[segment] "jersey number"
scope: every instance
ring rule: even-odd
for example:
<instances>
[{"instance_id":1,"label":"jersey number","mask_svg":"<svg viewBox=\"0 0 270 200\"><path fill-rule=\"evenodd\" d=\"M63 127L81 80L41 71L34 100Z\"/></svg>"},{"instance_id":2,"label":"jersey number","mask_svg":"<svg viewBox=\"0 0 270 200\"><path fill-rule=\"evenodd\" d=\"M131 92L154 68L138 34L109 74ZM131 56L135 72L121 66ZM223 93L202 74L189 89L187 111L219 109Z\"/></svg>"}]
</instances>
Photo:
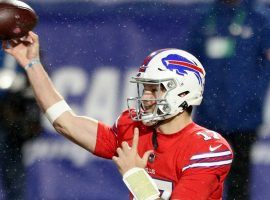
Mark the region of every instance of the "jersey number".
<instances>
[{"instance_id":1,"label":"jersey number","mask_svg":"<svg viewBox=\"0 0 270 200\"><path fill-rule=\"evenodd\" d=\"M203 138L206 142L206 140L215 139L220 139L220 138L217 132L212 131L208 130L203 132L198 132L195 134L203 136Z\"/></svg>"},{"instance_id":2,"label":"jersey number","mask_svg":"<svg viewBox=\"0 0 270 200\"><path fill-rule=\"evenodd\" d=\"M161 196L159 197L165 200L169 200L170 196L171 196L173 187L173 183L169 181L162 180L153 178L153 179L157 185L157 186L160 191Z\"/></svg>"}]
</instances>

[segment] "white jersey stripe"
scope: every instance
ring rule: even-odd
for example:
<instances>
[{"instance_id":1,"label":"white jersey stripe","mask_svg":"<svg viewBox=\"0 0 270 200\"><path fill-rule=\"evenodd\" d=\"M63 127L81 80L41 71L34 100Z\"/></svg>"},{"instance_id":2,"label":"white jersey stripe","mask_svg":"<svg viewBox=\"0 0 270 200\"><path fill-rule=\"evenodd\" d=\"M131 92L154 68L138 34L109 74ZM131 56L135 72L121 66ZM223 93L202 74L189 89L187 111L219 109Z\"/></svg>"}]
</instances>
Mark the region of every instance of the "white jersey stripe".
<instances>
[{"instance_id":1,"label":"white jersey stripe","mask_svg":"<svg viewBox=\"0 0 270 200\"><path fill-rule=\"evenodd\" d=\"M219 166L228 164L232 163L232 159L228 160L215 162L201 163L195 163L187 166L182 169L182 172L187 169L189 168L202 167L208 167Z\"/></svg>"},{"instance_id":2,"label":"white jersey stripe","mask_svg":"<svg viewBox=\"0 0 270 200\"><path fill-rule=\"evenodd\" d=\"M118 122L121 116L122 115L118 116L117 120L115 122L115 127L118 128Z\"/></svg>"},{"instance_id":3,"label":"white jersey stripe","mask_svg":"<svg viewBox=\"0 0 270 200\"><path fill-rule=\"evenodd\" d=\"M224 156L232 154L231 151L223 151L225 152L210 153L199 154L197 155L192 156L190 160L194 160L203 158L207 158L218 157Z\"/></svg>"}]
</instances>

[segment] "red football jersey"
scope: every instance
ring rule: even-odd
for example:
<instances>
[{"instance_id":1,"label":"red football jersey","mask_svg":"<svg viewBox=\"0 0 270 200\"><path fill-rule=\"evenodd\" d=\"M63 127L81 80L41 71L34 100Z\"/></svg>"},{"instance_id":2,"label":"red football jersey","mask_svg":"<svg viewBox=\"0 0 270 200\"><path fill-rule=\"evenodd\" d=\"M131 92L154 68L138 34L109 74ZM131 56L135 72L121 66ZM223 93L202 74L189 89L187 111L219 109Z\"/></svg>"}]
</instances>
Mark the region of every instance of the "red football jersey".
<instances>
[{"instance_id":1,"label":"red football jersey","mask_svg":"<svg viewBox=\"0 0 270 200\"><path fill-rule=\"evenodd\" d=\"M154 151L155 158L152 162L148 162L146 169L148 173L155 181L161 192L161 198L166 199L193 200L218 200L222 199L223 186L225 178L229 172L233 157L232 151L229 145L221 135L213 131L209 130L194 123L191 123L178 132L173 134L167 135L157 132L157 142L158 146ZM128 111L124 111L113 127L109 127L99 122L97 139L95 151L95 155L106 158L112 158L116 153L116 148L120 146L123 141L127 141L131 146L135 127L138 127L140 135L139 137L138 152L141 157L148 150L154 149L152 139L153 133L153 129L144 125L140 122L135 122L131 120Z\"/></svg>"}]
</instances>

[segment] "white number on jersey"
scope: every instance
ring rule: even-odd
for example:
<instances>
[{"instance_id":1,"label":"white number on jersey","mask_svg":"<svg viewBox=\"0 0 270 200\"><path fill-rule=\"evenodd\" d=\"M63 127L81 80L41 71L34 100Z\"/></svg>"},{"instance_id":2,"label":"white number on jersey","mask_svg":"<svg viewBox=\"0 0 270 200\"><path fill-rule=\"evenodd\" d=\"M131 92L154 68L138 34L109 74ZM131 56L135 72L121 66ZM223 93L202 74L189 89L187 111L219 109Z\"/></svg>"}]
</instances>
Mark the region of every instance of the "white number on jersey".
<instances>
[{"instance_id":1,"label":"white number on jersey","mask_svg":"<svg viewBox=\"0 0 270 200\"><path fill-rule=\"evenodd\" d=\"M173 187L173 183L169 181L162 180L153 178L153 179L157 185L157 186L161 193L161 196L160 197L165 200L169 200L170 196L171 196Z\"/></svg>"},{"instance_id":2,"label":"white number on jersey","mask_svg":"<svg viewBox=\"0 0 270 200\"><path fill-rule=\"evenodd\" d=\"M212 131L208 130L207 130L203 132L198 132L195 134L203 136L203 139L206 141L212 139L220 139L220 138L217 132Z\"/></svg>"}]
</instances>

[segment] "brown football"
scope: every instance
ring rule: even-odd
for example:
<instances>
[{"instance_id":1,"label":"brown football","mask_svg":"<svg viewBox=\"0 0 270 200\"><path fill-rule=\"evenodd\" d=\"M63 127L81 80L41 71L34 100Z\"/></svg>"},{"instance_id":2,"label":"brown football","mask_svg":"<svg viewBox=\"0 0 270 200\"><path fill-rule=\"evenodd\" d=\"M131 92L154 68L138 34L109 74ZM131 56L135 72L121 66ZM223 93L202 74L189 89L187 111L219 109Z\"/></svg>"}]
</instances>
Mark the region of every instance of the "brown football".
<instances>
[{"instance_id":1,"label":"brown football","mask_svg":"<svg viewBox=\"0 0 270 200\"><path fill-rule=\"evenodd\" d=\"M38 21L38 17L34 10L28 5L25 3L21 1L15 0L0 0L0 39L2 40L6 40L19 38L24 36L31 30L35 27Z\"/></svg>"}]
</instances>

